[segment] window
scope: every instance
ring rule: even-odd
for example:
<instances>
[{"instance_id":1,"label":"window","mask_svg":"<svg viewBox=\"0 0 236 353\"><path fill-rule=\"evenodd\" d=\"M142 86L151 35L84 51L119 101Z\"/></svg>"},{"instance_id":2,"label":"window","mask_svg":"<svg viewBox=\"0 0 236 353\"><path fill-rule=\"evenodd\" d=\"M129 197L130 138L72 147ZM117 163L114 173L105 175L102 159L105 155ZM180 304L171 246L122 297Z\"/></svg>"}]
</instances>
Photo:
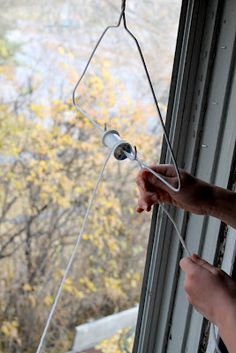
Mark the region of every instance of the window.
<instances>
[{"instance_id":1,"label":"window","mask_svg":"<svg viewBox=\"0 0 236 353\"><path fill-rule=\"evenodd\" d=\"M0 113L1 132L0 211L0 256L1 264L0 351L29 352L35 350L64 269L79 230L91 192L104 158L104 151L100 137L82 116L73 109L71 98L72 90L97 39L106 25L117 21L120 9L120 1L61 0L45 1L22 1L1 2L0 53L1 90ZM138 169L126 162L119 164L111 160L98 194L88 226L83 236L83 241L51 325L46 342L46 350L52 352L66 352L72 348L75 331L80 332L92 319L96 331L106 320L118 321L121 317L128 326L134 326L137 315L150 219L146 216L135 216L135 199L137 195L134 179ZM147 84L135 48L121 29L113 33L106 38L78 92L80 104L102 124L108 120L109 128L117 128L123 138L137 145L142 158L149 163L159 159L162 133L158 124ZM130 26L140 40L164 115L166 111L181 1L127 0L127 19ZM109 350L120 341L122 346L133 345L133 331L125 327L121 337L116 335L109 342L101 343L100 350ZM84 346L79 348L74 346L74 350L92 348Z\"/></svg>"},{"instance_id":2,"label":"window","mask_svg":"<svg viewBox=\"0 0 236 353\"><path fill-rule=\"evenodd\" d=\"M234 16L236 4L232 1L223 2L213 1L184 1L180 21L180 26L169 105L169 110L167 114L167 122L180 167L184 168L201 178L221 186L232 188L233 184L232 176L235 169L235 134L236 130L235 107L235 48L235 25ZM183 252L169 222L156 210L153 217L142 297L142 305L139 316L134 353L194 352L214 352L214 344L209 334L209 327L203 318L186 301L183 289L183 277L179 270L178 264ZM216 265L221 263L223 256L223 267L231 274L235 253L235 231L223 225L216 219L189 214L185 214L180 210L172 210L176 221L185 237L188 246L193 252L197 252L210 262ZM162 154L162 161L168 162L169 158L164 147Z\"/></svg>"}]
</instances>

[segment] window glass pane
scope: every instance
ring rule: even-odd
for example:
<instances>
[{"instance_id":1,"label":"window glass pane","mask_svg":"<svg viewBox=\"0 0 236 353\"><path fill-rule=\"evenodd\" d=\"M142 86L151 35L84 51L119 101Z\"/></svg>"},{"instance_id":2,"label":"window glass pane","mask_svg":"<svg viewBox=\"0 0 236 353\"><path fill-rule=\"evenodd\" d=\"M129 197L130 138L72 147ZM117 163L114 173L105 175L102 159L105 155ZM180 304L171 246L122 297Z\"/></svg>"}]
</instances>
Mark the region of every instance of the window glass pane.
<instances>
[{"instance_id":1,"label":"window glass pane","mask_svg":"<svg viewBox=\"0 0 236 353\"><path fill-rule=\"evenodd\" d=\"M79 232L94 185L107 153L101 142L101 136L87 120L73 108L71 96L74 87L98 38L106 26L118 22L121 1L103 1L77 0L59 1L13 0L9 2L1 1L0 48L0 121L1 125L0 156L1 163L0 180L0 259L1 263L0 352L35 352L48 314L65 268ZM69 352L74 344L75 352L131 352L137 315L150 221L150 215L136 215L135 208L138 199L134 180L138 170L137 166L129 161L118 162L113 158L108 165L77 255L47 335L45 347L45 352ZM122 138L137 146L140 156L148 163L158 163L162 140L162 132L148 84L134 43L121 26L119 30L113 30L106 36L77 92L79 104L102 126L107 122L109 129L118 129ZM165 118L181 1L177 0L127 0L127 24L140 41L163 114ZM87 328L94 334L85 334Z\"/></svg>"}]
</instances>

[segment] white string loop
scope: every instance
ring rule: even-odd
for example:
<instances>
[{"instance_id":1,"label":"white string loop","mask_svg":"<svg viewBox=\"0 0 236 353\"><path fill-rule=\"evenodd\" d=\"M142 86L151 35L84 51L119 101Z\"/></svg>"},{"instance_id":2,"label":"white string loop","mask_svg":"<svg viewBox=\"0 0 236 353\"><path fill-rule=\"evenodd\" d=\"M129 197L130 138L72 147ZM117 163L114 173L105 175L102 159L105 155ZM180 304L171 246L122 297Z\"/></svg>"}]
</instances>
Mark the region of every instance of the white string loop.
<instances>
[{"instance_id":1,"label":"white string loop","mask_svg":"<svg viewBox=\"0 0 236 353\"><path fill-rule=\"evenodd\" d=\"M180 175L181 174L177 173L177 177L178 185L179 186L175 187L171 184L160 174L156 172L148 166L145 162L140 159L139 159L136 146L134 146L134 151L133 151L130 153L129 153L125 151L124 152L128 158L132 161L136 161L141 169L146 169L151 173L164 184L171 190L175 192L179 192L181 188L181 180Z\"/></svg>"}]
</instances>

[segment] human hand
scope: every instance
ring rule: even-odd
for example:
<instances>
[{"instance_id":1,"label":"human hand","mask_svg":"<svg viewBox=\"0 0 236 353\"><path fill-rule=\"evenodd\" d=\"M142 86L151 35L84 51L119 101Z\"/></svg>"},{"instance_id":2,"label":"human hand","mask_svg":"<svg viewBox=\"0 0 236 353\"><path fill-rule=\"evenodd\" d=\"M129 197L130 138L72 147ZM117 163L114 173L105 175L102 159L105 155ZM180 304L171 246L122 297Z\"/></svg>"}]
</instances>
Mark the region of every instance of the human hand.
<instances>
[{"instance_id":1,"label":"human hand","mask_svg":"<svg viewBox=\"0 0 236 353\"><path fill-rule=\"evenodd\" d=\"M140 213L144 211L149 212L154 204L159 203L167 203L197 214L209 214L213 196L213 186L194 177L188 173L180 169L181 184L181 188L179 192L175 192L171 190L148 170L143 169L139 173L136 180L140 193L138 202L137 211ZM151 166L151 169L160 174L175 188L178 184L178 180L175 169L173 165L160 165L158 166Z\"/></svg>"},{"instance_id":2,"label":"human hand","mask_svg":"<svg viewBox=\"0 0 236 353\"><path fill-rule=\"evenodd\" d=\"M209 320L215 324L220 325L222 318L225 319L226 312L232 305L236 307L236 283L223 271L213 266L195 254L190 257L183 258L180 262L180 267L185 273L184 288L186 292L188 301L201 313Z\"/></svg>"},{"instance_id":3,"label":"human hand","mask_svg":"<svg viewBox=\"0 0 236 353\"><path fill-rule=\"evenodd\" d=\"M184 258L180 261L180 265L185 274L184 288L186 292L188 301L205 317L213 323L218 326L221 338L222 338L230 353L236 353L236 339L235 335L236 327L236 282L231 279L224 271L216 268L194 254L194 255Z\"/></svg>"}]
</instances>

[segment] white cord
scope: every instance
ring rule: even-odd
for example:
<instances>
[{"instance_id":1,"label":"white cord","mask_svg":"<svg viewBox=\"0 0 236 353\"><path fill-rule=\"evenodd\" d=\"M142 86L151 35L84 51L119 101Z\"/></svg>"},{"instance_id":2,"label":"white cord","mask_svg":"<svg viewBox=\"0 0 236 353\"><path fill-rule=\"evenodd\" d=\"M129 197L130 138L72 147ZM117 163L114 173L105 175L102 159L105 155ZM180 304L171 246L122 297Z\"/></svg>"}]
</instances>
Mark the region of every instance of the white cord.
<instances>
[{"instance_id":1,"label":"white cord","mask_svg":"<svg viewBox=\"0 0 236 353\"><path fill-rule=\"evenodd\" d=\"M158 173L154 171L144 162L140 160L139 160L143 168L147 169L149 171L161 181L170 189L175 192L179 192L181 187L180 175L176 173L178 182L178 187L176 188L174 187L169 183Z\"/></svg>"},{"instance_id":2,"label":"white cord","mask_svg":"<svg viewBox=\"0 0 236 353\"><path fill-rule=\"evenodd\" d=\"M160 205L161 209L165 212L168 217L173 225L175 229L179 239L182 245L186 252L187 252L188 256L191 256L191 254L182 236L181 235L179 230L173 218L170 214L164 207L161 203ZM220 353L222 353L218 346L219 343L218 342L216 330L216 326L212 323L211 324L213 335L212 335L215 345L215 352ZM151 171L150 167L149 170Z\"/></svg>"},{"instance_id":3,"label":"white cord","mask_svg":"<svg viewBox=\"0 0 236 353\"><path fill-rule=\"evenodd\" d=\"M175 192L179 192L181 188L181 183L180 174L178 173L176 174L178 182L178 186L176 188L172 185L160 174L151 169L145 162L138 158L137 151L135 153L132 149L131 153L124 151L125 155L132 161L136 161L141 169L146 169L150 172L164 184L171 190Z\"/></svg>"},{"instance_id":4,"label":"white cord","mask_svg":"<svg viewBox=\"0 0 236 353\"><path fill-rule=\"evenodd\" d=\"M44 343L50 324L58 303L64 286L65 281L71 268L73 262L76 255L77 251L79 245L84 231L87 224L88 219L93 203L95 199L98 188L103 176L106 167L108 163L113 152L113 150L111 150L105 161L101 171L97 180L91 197L89 202L83 222L79 233L74 247L68 263L64 272L63 278L62 279L53 304L50 311L38 346L36 353L40 353Z\"/></svg>"},{"instance_id":5,"label":"white cord","mask_svg":"<svg viewBox=\"0 0 236 353\"><path fill-rule=\"evenodd\" d=\"M142 169L146 169L156 177L160 180L173 191L179 191L181 183L179 181L178 186L177 190L176 188L175 188L167 182L166 181L162 176L154 171L138 158L137 153L129 153L125 152L126 156L132 161L136 161L140 168ZM161 208L167 216L173 225L175 229L180 242L182 246L185 250L189 257L191 254L178 228L176 223L170 213L166 210L162 203L159 204ZM211 323L213 334L213 338L215 345L215 351L218 353L222 353L218 347L218 343L216 331L216 326L212 323Z\"/></svg>"},{"instance_id":6,"label":"white cord","mask_svg":"<svg viewBox=\"0 0 236 353\"><path fill-rule=\"evenodd\" d=\"M140 169L146 169L151 173L157 178L162 181L165 185L173 191L178 192L180 189L181 184L180 179L178 183L178 188L175 188L170 184L158 173L157 173L152 169L146 165L143 161L139 159L137 154L136 147L135 149L135 154L133 151L130 153L124 151L125 155L132 161L137 161L135 162L139 165ZM175 229L181 244L189 256L191 256L191 254L174 220L170 213L164 208L163 204L159 203L161 204L159 204L161 208L169 218ZM179 178L181 176L177 175L178 179Z\"/></svg>"},{"instance_id":7,"label":"white cord","mask_svg":"<svg viewBox=\"0 0 236 353\"><path fill-rule=\"evenodd\" d=\"M188 256L191 256L191 254L182 236L181 235L179 230L173 218L170 213L166 210L162 204L160 204L161 209L163 210L170 220L173 225L175 229L180 242L182 246L185 250L187 252Z\"/></svg>"}]
</instances>

